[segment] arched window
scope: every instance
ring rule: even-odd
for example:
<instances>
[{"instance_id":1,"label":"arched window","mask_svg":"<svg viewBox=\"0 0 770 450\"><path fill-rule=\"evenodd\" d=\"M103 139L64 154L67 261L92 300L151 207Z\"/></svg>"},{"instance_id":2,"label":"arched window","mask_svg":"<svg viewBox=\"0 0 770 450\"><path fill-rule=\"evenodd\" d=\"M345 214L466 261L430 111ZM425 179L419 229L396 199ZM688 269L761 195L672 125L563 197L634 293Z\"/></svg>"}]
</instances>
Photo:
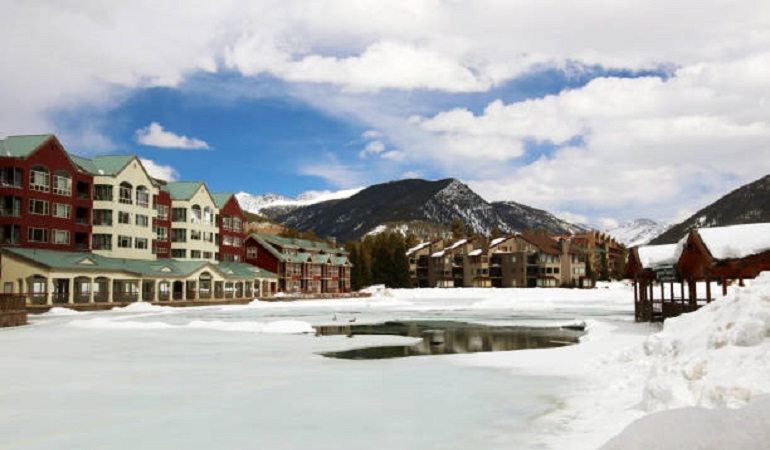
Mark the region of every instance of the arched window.
<instances>
[{"instance_id":1,"label":"arched window","mask_svg":"<svg viewBox=\"0 0 770 450\"><path fill-rule=\"evenodd\" d=\"M119 189L119 202L125 204L133 204L133 187L130 183L126 182L121 182Z\"/></svg>"},{"instance_id":2,"label":"arched window","mask_svg":"<svg viewBox=\"0 0 770 450\"><path fill-rule=\"evenodd\" d=\"M148 208L149 206L149 192L146 186L138 186L136 189L136 203L138 206Z\"/></svg>"},{"instance_id":3,"label":"arched window","mask_svg":"<svg viewBox=\"0 0 770 450\"><path fill-rule=\"evenodd\" d=\"M50 173L46 167L42 166L33 166L30 171L30 189L32 190L44 192L49 192L50 188Z\"/></svg>"},{"instance_id":4,"label":"arched window","mask_svg":"<svg viewBox=\"0 0 770 450\"><path fill-rule=\"evenodd\" d=\"M72 196L72 179L69 173L63 170L59 170L54 173L53 193L66 196Z\"/></svg>"},{"instance_id":5,"label":"arched window","mask_svg":"<svg viewBox=\"0 0 770 450\"><path fill-rule=\"evenodd\" d=\"M191 222L195 224L200 224L202 221L202 211L200 206L196 204L191 207L192 216L191 218Z\"/></svg>"},{"instance_id":6,"label":"arched window","mask_svg":"<svg viewBox=\"0 0 770 450\"><path fill-rule=\"evenodd\" d=\"M214 217L212 209L209 207L205 207L204 212L203 218L203 222L205 225L212 226L214 225Z\"/></svg>"}]
</instances>

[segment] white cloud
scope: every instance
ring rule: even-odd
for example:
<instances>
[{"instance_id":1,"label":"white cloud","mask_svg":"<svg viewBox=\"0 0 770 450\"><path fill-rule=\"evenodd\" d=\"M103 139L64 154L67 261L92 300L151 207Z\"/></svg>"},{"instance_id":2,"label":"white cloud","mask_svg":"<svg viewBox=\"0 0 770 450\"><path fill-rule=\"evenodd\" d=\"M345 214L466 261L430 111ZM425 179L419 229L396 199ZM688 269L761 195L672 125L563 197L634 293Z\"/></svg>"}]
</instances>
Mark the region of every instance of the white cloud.
<instances>
[{"instance_id":1,"label":"white cloud","mask_svg":"<svg viewBox=\"0 0 770 450\"><path fill-rule=\"evenodd\" d=\"M377 155L382 153L386 149L385 145L380 141L376 140L368 143L364 149L359 153L359 157L363 159L371 155Z\"/></svg>"},{"instance_id":2,"label":"white cloud","mask_svg":"<svg viewBox=\"0 0 770 450\"><path fill-rule=\"evenodd\" d=\"M611 218L604 217L600 218L599 218L597 222L603 231L605 231L617 228L619 226L619 222L615 219Z\"/></svg>"},{"instance_id":3,"label":"white cloud","mask_svg":"<svg viewBox=\"0 0 770 450\"><path fill-rule=\"evenodd\" d=\"M165 148L184 149L209 149L209 145L206 142L196 138L191 138L184 136L180 136L168 131L164 130L162 126L155 121L146 127L138 130L135 132L137 142L143 145Z\"/></svg>"},{"instance_id":4,"label":"white cloud","mask_svg":"<svg viewBox=\"0 0 770 450\"><path fill-rule=\"evenodd\" d=\"M152 160L142 158L140 160L149 175L154 178L166 181L178 181L180 178L178 171L171 166L162 165L158 164Z\"/></svg>"}]
</instances>

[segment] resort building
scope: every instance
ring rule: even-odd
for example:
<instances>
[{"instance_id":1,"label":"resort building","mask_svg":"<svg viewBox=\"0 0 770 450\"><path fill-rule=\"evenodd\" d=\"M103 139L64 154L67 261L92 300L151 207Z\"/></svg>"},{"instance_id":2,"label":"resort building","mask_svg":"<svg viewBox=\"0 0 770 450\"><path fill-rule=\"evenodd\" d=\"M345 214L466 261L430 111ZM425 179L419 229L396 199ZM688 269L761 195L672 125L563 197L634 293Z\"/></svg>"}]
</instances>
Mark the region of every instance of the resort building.
<instances>
[{"instance_id":1,"label":"resort building","mask_svg":"<svg viewBox=\"0 0 770 450\"><path fill-rule=\"evenodd\" d=\"M142 301L149 302L206 301L238 299L250 300L256 297L270 295L275 292L277 281L276 275L247 264L239 263L214 264L206 261L181 261L170 259L153 260L110 258L95 254L22 248L0 248L0 256L3 262L2 281L4 294L26 294L28 305L50 306L61 305L81 305L104 306Z\"/></svg>"},{"instance_id":2,"label":"resort building","mask_svg":"<svg viewBox=\"0 0 770 450\"><path fill-rule=\"evenodd\" d=\"M163 189L169 192L171 200L171 258L182 260L196 260L217 261L219 249L216 237L219 231L219 225L216 220L217 214L216 203L204 182L200 181L192 182L171 182L164 185Z\"/></svg>"},{"instance_id":3,"label":"resort building","mask_svg":"<svg viewBox=\"0 0 770 450\"><path fill-rule=\"evenodd\" d=\"M137 157L128 155L126 156L99 156L90 160L75 156L70 156L80 168L93 176L93 199L91 251L103 256L137 259L155 259L152 249L154 234L152 223L154 212L152 200L157 188Z\"/></svg>"},{"instance_id":4,"label":"resort building","mask_svg":"<svg viewBox=\"0 0 770 450\"><path fill-rule=\"evenodd\" d=\"M260 268L277 274L279 282L278 290L288 293L341 293L350 292L350 273L351 263L345 250L327 243L262 234L250 234L245 241L245 261Z\"/></svg>"},{"instance_id":5,"label":"resort building","mask_svg":"<svg viewBox=\"0 0 770 450\"><path fill-rule=\"evenodd\" d=\"M244 226L245 221L243 212L234 194L230 193L216 193L212 195L218 210L217 222L219 225L219 234L218 240L219 246L218 261L240 262L244 261L245 253L243 244L245 239Z\"/></svg>"},{"instance_id":6,"label":"resort building","mask_svg":"<svg viewBox=\"0 0 770 450\"><path fill-rule=\"evenodd\" d=\"M444 248L440 241L421 244L407 251L413 287L536 287L593 287L593 282L586 274L586 257L579 249L571 247L569 239L556 239L544 234L525 233L511 235L487 241L480 238L459 240Z\"/></svg>"},{"instance_id":7,"label":"resort building","mask_svg":"<svg viewBox=\"0 0 770 450\"><path fill-rule=\"evenodd\" d=\"M93 176L76 164L53 135L38 135L34 136L13 136L0 140L0 246L14 246L69 251L90 251L92 229L91 225Z\"/></svg>"}]
</instances>

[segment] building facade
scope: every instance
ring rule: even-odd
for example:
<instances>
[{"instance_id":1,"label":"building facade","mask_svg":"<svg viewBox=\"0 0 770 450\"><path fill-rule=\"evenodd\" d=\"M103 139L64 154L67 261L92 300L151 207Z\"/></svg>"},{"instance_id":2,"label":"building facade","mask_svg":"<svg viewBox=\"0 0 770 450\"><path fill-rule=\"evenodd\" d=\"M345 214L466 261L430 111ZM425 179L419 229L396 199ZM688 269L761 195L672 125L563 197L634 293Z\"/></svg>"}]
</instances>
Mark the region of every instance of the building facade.
<instances>
[{"instance_id":1,"label":"building facade","mask_svg":"<svg viewBox=\"0 0 770 450\"><path fill-rule=\"evenodd\" d=\"M216 239L220 229L216 219L218 211L214 199L203 181L194 182L174 182L168 183L162 187L170 194L171 202L171 258L182 260L204 260L213 262L218 260L219 246Z\"/></svg>"},{"instance_id":2,"label":"building facade","mask_svg":"<svg viewBox=\"0 0 770 450\"><path fill-rule=\"evenodd\" d=\"M244 242L245 237L244 228L244 214L234 194L230 193L215 193L212 196L218 209L217 222L219 226L218 245L219 243L218 261L243 262L245 257Z\"/></svg>"},{"instance_id":3,"label":"building facade","mask_svg":"<svg viewBox=\"0 0 770 450\"><path fill-rule=\"evenodd\" d=\"M324 242L320 242L261 234L250 234L245 241L245 261L260 268L278 274L278 289L287 293L308 293L312 294L329 293L343 293L350 292L350 272L351 264L346 251Z\"/></svg>"}]
</instances>

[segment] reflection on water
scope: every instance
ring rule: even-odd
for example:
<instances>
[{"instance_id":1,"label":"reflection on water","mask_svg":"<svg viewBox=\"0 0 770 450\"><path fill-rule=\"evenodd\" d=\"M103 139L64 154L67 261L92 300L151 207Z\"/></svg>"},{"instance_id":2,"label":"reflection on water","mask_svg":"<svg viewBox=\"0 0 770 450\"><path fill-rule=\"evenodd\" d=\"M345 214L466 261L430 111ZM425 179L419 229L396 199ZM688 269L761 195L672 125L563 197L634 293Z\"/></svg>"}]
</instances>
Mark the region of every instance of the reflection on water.
<instances>
[{"instance_id":1,"label":"reflection on water","mask_svg":"<svg viewBox=\"0 0 770 450\"><path fill-rule=\"evenodd\" d=\"M405 322L390 322L372 325L336 326L316 327L316 334L320 336L333 335L346 335L350 337L358 335L395 335L422 338L422 342L409 346L382 346L323 353L326 357L346 359L378 359L425 355L433 355L501 351L555 347L575 344L584 333L582 326L544 328L505 326L488 326L461 322L443 321L409 321Z\"/></svg>"}]
</instances>

